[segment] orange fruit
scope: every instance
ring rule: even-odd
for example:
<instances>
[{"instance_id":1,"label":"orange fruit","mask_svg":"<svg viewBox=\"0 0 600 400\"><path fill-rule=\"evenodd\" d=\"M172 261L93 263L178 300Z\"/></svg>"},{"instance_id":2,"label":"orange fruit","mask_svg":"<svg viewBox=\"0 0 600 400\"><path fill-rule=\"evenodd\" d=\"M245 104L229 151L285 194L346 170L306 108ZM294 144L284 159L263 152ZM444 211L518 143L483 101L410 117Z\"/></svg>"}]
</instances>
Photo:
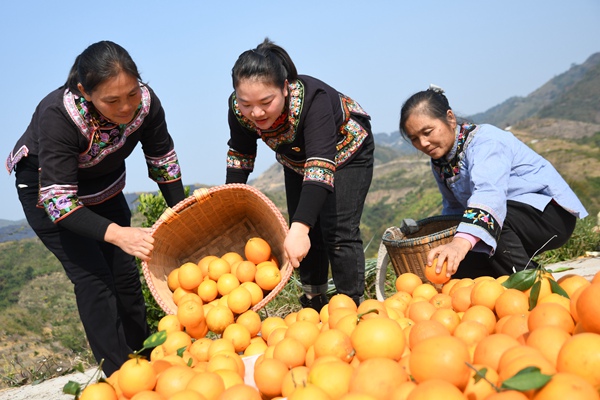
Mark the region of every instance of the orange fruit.
<instances>
[{"instance_id":1,"label":"orange fruit","mask_svg":"<svg viewBox=\"0 0 600 400\"><path fill-rule=\"evenodd\" d=\"M273 289L281 282L282 278L280 270L275 266L268 265L256 270L255 281L258 286L265 291L269 291Z\"/></svg>"},{"instance_id":2,"label":"orange fruit","mask_svg":"<svg viewBox=\"0 0 600 400\"><path fill-rule=\"evenodd\" d=\"M592 385L580 376L570 373L559 372L553 375L551 380L543 387L535 392L532 400L562 400L566 399L573 400L579 400L598 399L599 397L598 393Z\"/></svg>"},{"instance_id":3,"label":"orange fruit","mask_svg":"<svg viewBox=\"0 0 600 400\"><path fill-rule=\"evenodd\" d=\"M348 390L354 369L351 365L339 360L337 361L317 364L310 368L307 378L307 382L320 388L329 395L331 399L337 399L349 391Z\"/></svg>"},{"instance_id":4,"label":"orange fruit","mask_svg":"<svg viewBox=\"0 0 600 400\"><path fill-rule=\"evenodd\" d=\"M414 348L416 344L423 340L431 337L442 336L450 336L449 331L440 322L432 320L424 320L416 323L410 330L408 337L408 344L410 349Z\"/></svg>"},{"instance_id":5,"label":"orange fruit","mask_svg":"<svg viewBox=\"0 0 600 400\"><path fill-rule=\"evenodd\" d=\"M200 268L196 263L187 262L179 267L178 278L179 286L187 290L195 290L202 281L204 277Z\"/></svg>"},{"instance_id":6,"label":"orange fruit","mask_svg":"<svg viewBox=\"0 0 600 400\"><path fill-rule=\"evenodd\" d=\"M524 344L527 336L530 331L528 325L528 321L529 313L524 314L517 314L508 316L498 331L500 333L506 334L516 339L522 344Z\"/></svg>"},{"instance_id":7,"label":"orange fruit","mask_svg":"<svg viewBox=\"0 0 600 400\"><path fill-rule=\"evenodd\" d=\"M580 288L589 286L592 283L584 277L580 275L574 274L566 274L559 278L557 282L562 289L567 293L570 299L575 291Z\"/></svg>"},{"instance_id":8,"label":"orange fruit","mask_svg":"<svg viewBox=\"0 0 600 400\"><path fill-rule=\"evenodd\" d=\"M274 346L276 344L284 338L288 328L286 324L285 326L278 327L273 330L269 335L269 337L266 341L267 345L270 347Z\"/></svg>"},{"instance_id":9,"label":"orange fruit","mask_svg":"<svg viewBox=\"0 0 600 400\"><path fill-rule=\"evenodd\" d=\"M476 283L473 287L470 296L472 306L473 305L480 305L484 306L493 311L494 311L496 301L503 293L507 289L495 280L483 280Z\"/></svg>"},{"instance_id":10,"label":"orange fruit","mask_svg":"<svg viewBox=\"0 0 600 400\"><path fill-rule=\"evenodd\" d=\"M357 358L362 361L372 358L389 358L397 361L402 357L406 345L402 328L396 321L386 318L370 318L372 319L361 320L353 331L350 337Z\"/></svg>"},{"instance_id":11,"label":"orange fruit","mask_svg":"<svg viewBox=\"0 0 600 400\"><path fill-rule=\"evenodd\" d=\"M249 356L257 355L265 353L268 347L268 346L265 341L261 339L261 341L259 342L253 342L251 341L244 351L243 355L248 357Z\"/></svg>"},{"instance_id":12,"label":"orange fruit","mask_svg":"<svg viewBox=\"0 0 600 400\"><path fill-rule=\"evenodd\" d=\"M409 272L407 273L403 273L398 276L395 281L395 287L398 292L403 291L412 295L415 288L423 283L422 279L417 275L413 273Z\"/></svg>"},{"instance_id":13,"label":"orange fruit","mask_svg":"<svg viewBox=\"0 0 600 400\"><path fill-rule=\"evenodd\" d=\"M186 326L185 331L191 338L196 339L204 338L208 333L208 327L204 319L200 324L194 327L187 327Z\"/></svg>"},{"instance_id":14,"label":"orange fruit","mask_svg":"<svg viewBox=\"0 0 600 400\"><path fill-rule=\"evenodd\" d=\"M477 343L473 355L473 364L484 364L497 371L498 369L499 361L503 353L507 350L521 344L513 337L503 333L494 333L483 338Z\"/></svg>"},{"instance_id":15,"label":"orange fruit","mask_svg":"<svg viewBox=\"0 0 600 400\"><path fill-rule=\"evenodd\" d=\"M448 292L448 294L452 296L455 291L462 287L466 287L473 286L475 282L474 279L470 278L461 278L463 279L458 279L458 281L454 283Z\"/></svg>"},{"instance_id":16,"label":"orange fruit","mask_svg":"<svg viewBox=\"0 0 600 400\"><path fill-rule=\"evenodd\" d=\"M249 291L245 288L240 286L234 289L228 294L227 301L227 306L236 314L241 314L249 310L252 304L252 296Z\"/></svg>"},{"instance_id":17,"label":"orange fruit","mask_svg":"<svg viewBox=\"0 0 600 400\"><path fill-rule=\"evenodd\" d=\"M269 244L263 239L259 237L254 237L249 239L246 243L244 248L244 252L246 259L258 265L262 262L270 260L271 256L271 248Z\"/></svg>"},{"instance_id":18,"label":"orange fruit","mask_svg":"<svg viewBox=\"0 0 600 400\"><path fill-rule=\"evenodd\" d=\"M214 355L210 358L208 362L206 371L211 372L215 372L221 370L228 370L236 372L242 378L244 374L244 371L240 369L238 361L235 357L239 358L239 355L236 353L223 351Z\"/></svg>"},{"instance_id":19,"label":"orange fruit","mask_svg":"<svg viewBox=\"0 0 600 400\"><path fill-rule=\"evenodd\" d=\"M227 339L221 337L213 340L209 345L207 351L207 356L209 360L217 354L222 352L233 353L235 352L235 347L231 341Z\"/></svg>"},{"instance_id":20,"label":"orange fruit","mask_svg":"<svg viewBox=\"0 0 600 400\"><path fill-rule=\"evenodd\" d=\"M457 325L453 333L453 336L458 338L464 342L468 347L472 347L481 341L485 337L489 335L488 328L476 321L473 320L461 322Z\"/></svg>"},{"instance_id":21,"label":"orange fruit","mask_svg":"<svg viewBox=\"0 0 600 400\"><path fill-rule=\"evenodd\" d=\"M445 380L462 390L466 387L470 376L470 370L466 363L471 361L471 356L465 343L456 337L450 336L439 336L425 339L416 344L411 350L409 361L409 366L411 374L417 383L421 384L426 381L432 379L440 379Z\"/></svg>"},{"instance_id":22,"label":"orange fruit","mask_svg":"<svg viewBox=\"0 0 600 400\"><path fill-rule=\"evenodd\" d=\"M331 328L323 332L317 337L313 345L316 359L325 356L334 356L347 363L351 362L355 352L353 348L350 336L341 331L334 328Z\"/></svg>"},{"instance_id":23,"label":"orange fruit","mask_svg":"<svg viewBox=\"0 0 600 400\"><path fill-rule=\"evenodd\" d=\"M496 314L499 319L507 315L522 314L529 311L529 301L528 296L518 289L507 289L497 297L494 308Z\"/></svg>"},{"instance_id":24,"label":"orange fruit","mask_svg":"<svg viewBox=\"0 0 600 400\"><path fill-rule=\"evenodd\" d=\"M173 292L180 286L179 283L178 278L179 268L174 268L167 276L167 285L171 291L172 292Z\"/></svg>"},{"instance_id":25,"label":"orange fruit","mask_svg":"<svg viewBox=\"0 0 600 400\"><path fill-rule=\"evenodd\" d=\"M550 302L558 304L564 307L566 310L570 312L570 298L564 296L557 293L551 293L538 301L537 303L538 305L544 303Z\"/></svg>"},{"instance_id":26,"label":"orange fruit","mask_svg":"<svg viewBox=\"0 0 600 400\"><path fill-rule=\"evenodd\" d=\"M216 258L211 260L208 264L207 271L207 276L214 281L218 281L219 277L226 273L230 273L231 269L231 265L225 260L221 258Z\"/></svg>"},{"instance_id":27,"label":"orange fruit","mask_svg":"<svg viewBox=\"0 0 600 400\"><path fill-rule=\"evenodd\" d=\"M178 287L173 293L172 299L175 304L178 305L182 297L183 298L186 294L195 293L191 290L183 289L182 287Z\"/></svg>"},{"instance_id":28,"label":"orange fruit","mask_svg":"<svg viewBox=\"0 0 600 400\"><path fill-rule=\"evenodd\" d=\"M240 282L249 282L254 281L255 275L257 270L257 266L252 262L246 260L239 263L236 268L235 273L236 276Z\"/></svg>"},{"instance_id":29,"label":"orange fruit","mask_svg":"<svg viewBox=\"0 0 600 400\"><path fill-rule=\"evenodd\" d=\"M184 329L180 322L177 316L172 314L167 314L159 320L157 328L158 331L167 331L167 333L173 331L180 331Z\"/></svg>"},{"instance_id":30,"label":"orange fruit","mask_svg":"<svg viewBox=\"0 0 600 400\"><path fill-rule=\"evenodd\" d=\"M307 350L302 342L292 337L283 337L278 343L274 345L273 358L281 360L289 369L300 366L305 364L305 359Z\"/></svg>"},{"instance_id":31,"label":"orange fruit","mask_svg":"<svg viewBox=\"0 0 600 400\"><path fill-rule=\"evenodd\" d=\"M297 320L288 326L288 328L285 333L285 337L290 337L294 338L298 340L302 343L306 350L313 344L320 333L320 330L317 324L304 320Z\"/></svg>"},{"instance_id":32,"label":"orange fruit","mask_svg":"<svg viewBox=\"0 0 600 400\"><path fill-rule=\"evenodd\" d=\"M498 381L498 373L494 370L484 365L477 364L472 366L477 369L480 373L484 375L485 379L482 379L480 375L478 376L476 371L471 370L471 376L466 387L463 392L468 399L477 400L483 400L488 396L497 392L492 385ZM485 373L482 371L485 367Z\"/></svg>"},{"instance_id":33,"label":"orange fruit","mask_svg":"<svg viewBox=\"0 0 600 400\"><path fill-rule=\"evenodd\" d=\"M320 317L319 312L312 308L304 308L300 310L299 310L296 315L296 320L299 321L307 321L312 323L317 324L320 322Z\"/></svg>"},{"instance_id":34,"label":"orange fruit","mask_svg":"<svg viewBox=\"0 0 600 400\"><path fill-rule=\"evenodd\" d=\"M78 398L81 400L117 400L117 395L115 390L109 383L105 382L96 382L87 385L83 390Z\"/></svg>"},{"instance_id":35,"label":"orange fruit","mask_svg":"<svg viewBox=\"0 0 600 400\"><path fill-rule=\"evenodd\" d=\"M219 294L217 286L217 282L211 279L204 279L200 284L197 289L198 296L202 299L203 302L207 303L212 301L216 299Z\"/></svg>"},{"instance_id":36,"label":"orange fruit","mask_svg":"<svg viewBox=\"0 0 600 400\"><path fill-rule=\"evenodd\" d=\"M368 395L376 399L390 399L392 393L401 383L409 381L409 376L399 363L387 358L371 358L360 363L355 369L351 377L349 388L349 393L363 394Z\"/></svg>"},{"instance_id":37,"label":"orange fruit","mask_svg":"<svg viewBox=\"0 0 600 400\"><path fill-rule=\"evenodd\" d=\"M538 328L544 326L554 326L563 329L569 333L573 332L575 324L570 312L562 306L555 303L549 302L547 303L542 303L533 308L529 314L527 322L530 331L533 331ZM581 296L579 298L581 301Z\"/></svg>"},{"instance_id":38,"label":"orange fruit","mask_svg":"<svg viewBox=\"0 0 600 400\"><path fill-rule=\"evenodd\" d=\"M276 316L269 316L263 320L261 327L261 335L264 340L267 341L271 332L280 327L287 327L287 326L283 318Z\"/></svg>"},{"instance_id":39,"label":"orange fruit","mask_svg":"<svg viewBox=\"0 0 600 400\"><path fill-rule=\"evenodd\" d=\"M554 365L556 365L558 354L563 345L571 336L571 335L564 330L560 328L552 326L544 326L546 327L541 327L529 333L526 339L527 346L537 349L544 357Z\"/></svg>"},{"instance_id":40,"label":"orange fruit","mask_svg":"<svg viewBox=\"0 0 600 400\"><path fill-rule=\"evenodd\" d=\"M190 353L200 361L208 361L208 348L213 342L211 338L203 337L193 341L189 348Z\"/></svg>"},{"instance_id":41,"label":"orange fruit","mask_svg":"<svg viewBox=\"0 0 600 400\"><path fill-rule=\"evenodd\" d=\"M154 389L157 379L157 374L150 362L144 359L135 357L126 361L121 366L118 375L118 384L120 389L125 396L129 398L141 391Z\"/></svg>"},{"instance_id":42,"label":"orange fruit","mask_svg":"<svg viewBox=\"0 0 600 400\"><path fill-rule=\"evenodd\" d=\"M252 299L252 306L254 306L264 299L264 295L263 290L255 283L257 282L243 282L240 286L244 287L245 288L251 293Z\"/></svg>"},{"instance_id":43,"label":"orange fruit","mask_svg":"<svg viewBox=\"0 0 600 400\"><path fill-rule=\"evenodd\" d=\"M240 286L240 283L236 276L228 272L221 275L217 280L217 289L220 295L224 296L230 293L231 291Z\"/></svg>"},{"instance_id":44,"label":"orange fruit","mask_svg":"<svg viewBox=\"0 0 600 400\"><path fill-rule=\"evenodd\" d=\"M569 372L580 376L587 380L596 390L600 390L600 335L594 333L584 332L575 335L567 340L563 345L558 354L556 365L558 372Z\"/></svg>"},{"instance_id":45,"label":"orange fruit","mask_svg":"<svg viewBox=\"0 0 600 400\"><path fill-rule=\"evenodd\" d=\"M282 397L289 397L293 393L296 388L301 387L306 385L308 381L308 374L310 370L307 366L299 366L291 369L287 372L283 379L282 384Z\"/></svg>"},{"instance_id":46,"label":"orange fruit","mask_svg":"<svg viewBox=\"0 0 600 400\"><path fill-rule=\"evenodd\" d=\"M350 308L338 308L329 314L329 318L327 324L329 328L335 328L337 325L338 321L339 321L343 318L348 315L353 315L351 316L357 317L357 311L354 310Z\"/></svg>"},{"instance_id":47,"label":"orange fruit","mask_svg":"<svg viewBox=\"0 0 600 400\"><path fill-rule=\"evenodd\" d=\"M245 327L250 333L251 337L255 337L260 331L261 327L261 320L260 316L256 311L252 310L247 310L239 315L236 319L235 322Z\"/></svg>"},{"instance_id":48,"label":"orange fruit","mask_svg":"<svg viewBox=\"0 0 600 400\"><path fill-rule=\"evenodd\" d=\"M466 321L473 320L479 322L487 328L490 334L494 332L494 328L496 324L496 316L492 310L486 306L482 305L473 305L465 311L460 321Z\"/></svg>"},{"instance_id":49,"label":"orange fruit","mask_svg":"<svg viewBox=\"0 0 600 400\"><path fill-rule=\"evenodd\" d=\"M214 255L209 255L200 259L197 264L200 268L204 277L208 276L208 266L211 261L218 258L220 258Z\"/></svg>"},{"instance_id":50,"label":"orange fruit","mask_svg":"<svg viewBox=\"0 0 600 400\"><path fill-rule=\"evenodd\" d=\"M250 343L251 337L250 333L246 327L240 324L236 323L232 323L226 327L222 334L222 337L231 341L234 346L235 352L239 353L244 351Z\"/></svg>"},{"instance_id":51,"label":"orange fruit","mask_svg":"<svg viewBox=\"0 0 600 400\"><path fill-rule=\"evenodd\" d=\"M437 310L431 315L430 320L436 321L442 324L447 330L451 335L455 331L456 327L460 324L461 320L457 313L453 309L442 308Z\"/></svg>"},{"instance_id":52,"label":"orange fruit","mask_svg":"<svg viewBox=\"0 0 600 400\"><path fill-rule=\"evenodd\" d=\"M552 293L551 285L550 284L549 280L554 280L554 279L551 274L544 274L542 278L540 280L540 289L538 297L538 301L548 295ZM526 290L523 292L529 297L531 294L531 288L530 288Z\"/></svg>"},{"instance_id":53,"label":"orange fruit","mask_svg":"<svg viewBox=\"0 0 600 400\"><path fill-rule=\"evenodd\" d=\"M145 391L139 392L130 399L131 400L164 400L164 397L154 391L146 390Z\"/></svg>"},{"instance_id":54,"label":"orange fruit","mask_svg":"<svg viewBox=\"0 0 600 400\"><path fill-rule=\"evenodd\" d=\"M417 322L430 319L433 314L437 309L435 306L427 301L421 301L410 304L408 308L407 313L408 318L409 318L415 322Z\"/></svg>"},{"instance_id":55,"label":"orange fruit","mask_svg":"<svg viewBox=\"0 0 600 400\"><path fill-rule=\"evenodd\" d=\"M219 258L221 258L227 261L232 265L236 262L241 261L243 261L243 257L238 253L233 251L224 254Z\"/></svg>"},{"instance_id":56,"label":"orange fruit","mask_svg":"<svg viewBox=\"0 0 600 400\"><path fill-rule=\"evenodd\" d=\"M417 386L416 382L410 381L403 382L396 386L390 395L390 400L406 400L410 394Z\"/></svg>"},{"instance_id":57,"label":"orange fruit","mask_svg":"<svg viewBox=\"0 0 600 400\"><path fill-rule=\"evenodd\" d=\"M411 392L408 398L410 400L431 400L435 399L454 400L466 400L467 398L457 387L442 379L431 379L417 385Z\"/></svg>"},{"instance_id":58,"label":"orange fruit","mask_svg":"<svg viewBox=\"0 0 600 400\"><path fill-rule=\"evenodd\" d=\"M523 393L515 390L506 390L508 391L503 391L495 393L492 394L485 398L485 400L525 400L529 399L529 397Z\"/></svg>"},{"instance_id":59,"label":"orange fruit","mask_svg":"<svg viewBox=\"0 0 600 400\"><path fill-rule=\"evenodd\" d=\"M167 333L166 341L162 345L165 351L165 355L176 354L178 350L184 348L188 350L192 342L191 337L185 332L177 331Z\"/></svg>"},{"instance_id":60,"label":"orange fruit","mask_svg":"<svg viewBox=\"0 0 600 400\"><path fill-rule=\"evenodd\" d=\"M459 282L453 286L453 290L450 291L450 295L452 299L452 307L455 311L460 312L465 312L471 305L471 299L470 295L473 287L473 285L465 286L457 286L461 283Z\"/></svg>"},{"instance_id":61,"label":"orange fruit","mask_svg":"<svg viewBox=\"0 0 600 400\"><path fill-rule=\"evenodd\" d=\"M429 283L424 283L420 285L419 285L413 290L412 295L413 298L418 297L422 297L428 300L429 301L432 297L438 293L437 289L431 284Z\"/></svg>"},{"instance_id":62,"label":"orange fruit","mask_svg":"<svg viewBox=\"0 0 600 400\"><path fill-rule=\"evenodd\" d=\"M307 385L299 387L294 391L291 394L286 400L331 400L330 396L324 391L320 388L315 385L307 384Z\"/></svg>"},{"instance_id":63,"label":"orange fruit","mask_svg":"<svg viewBox=\"0 0 600 400\"><path fill-rule=\"evenodd\" d=\"M357 310L357 306L353 299L347 295L339 293L334 295L329 299L328 308L328 312L330 313L334 311L339 308L349 308L355 311Z\"/></svg>"},{"instance_id":64,"label":"orange fruit","mask_svg":"<svg viewBox=\"0 0 600 400\"><path fill-rule=\"evenodd\" d=\"M251 386L244 383L231 386L222 393L219 399L220 400L263 400L258 390Z\"/></svg>"},{"instance_id":65,"label":"orange fruit","mask_svg":"<svg viewBox=\"0 0 600 400\"><path fill-rule=\"evenodd\" d=\"M448 275L447 270L447 264L446 260L442 265L441 270L439 273L436 271L437 265L437 258L433 260L432 265L426 265L424 271L425 276L431 283L436 284L442 284L447 282L450 280L451 276Z\"/></svg>"},{"instance_id":66,"label":"orange fruit","mask_svg":"<svg viewBox=\"0 0 600 400\"><path fill-rule=\"evenodd\" d=\"M203 395L208 400L217 400L221 394L225 391L225 385L221 376L213 372L206 371L202 372L196 373L188 383L185 389L191 389Z\"/></svg>"},{"instance_id":67,"label":"orange fruit","mask_svg":"<svg viewBox=\"0 0 600 400\"><path fill-rule=\"evenodd\" d=\"M182 325L186 328L193 328L205 323L205 318L203 309L202 304L203 303L191 300L179 304L177 311L177 317Z\"/></svg>"},{"instance_id":68,"label":"orange fruit","mask_svg":"<svg viewBox=\"0 0 600 400\"><path fill-rule=\"evenodd\" d=\"M499 382L502 382L518 373L518 372L527 367L538 367L542 374L552 375L552 374L556 373L556 368L540 354L524 354L516 357L504 365L501 365L498 371L499 378Z\"/></svg>"},{"instance_id":69,"label":"orange fruit","mask_svg":"<svg viewBox=\"0 0 600 400\"><path fill-rule=\"evenodd\" d=\"M227 307L218 305L210 309L205 318L209 330L217 334L222 334L225 328L234 322L234 316L232 311Z\"/></svg>"},{"instance_id":70,"label":"orange fruit","mask_svg":"<svg viewBox=\"0 0 600 400\"><path fill-rule=\"evenodd\" d=\"M265 358L260 363L255 365L253 375L256 386L261 393L268 398L273 398L282 394L282 388L283 380L289 369L283 361L273 358Z\"/></svg>"},{"instance_id":71,"label":"orange fruit","mask_svg":"<svg viewBox=\"0 0 600 400\"><path fill-rule=\"evenodd\" d=\"M576 311L583 330L600 334L600 322L598 317L600 314L600 294L600 283L593 283L580 292L576 304Z\"/></svg>"},{"instance_id":72,"label":"orange fruit","mask_svg":"<svg viewBox=\"0 0 600 400\"><path fill-rule=\"evenodd\" d=\"M435 295L428 301L432 304L437 308L444 308L451 309L452 305L452 299L450 295L442 293L439 293Z\"/></svg>"},{"instance_id":73,"label":"orange fruit","mask_svg":"<svg viewBox=\"0 0 600 400\"><path fill-rule=\"evenodd\" d=\"M242 384L244 383L244 378L242 378L238 372L232 370L224 369L219 369L214 372L219 375L222 379L224 383L226 390L231 387L235 385Z\"/></svg>"}]
</instances>

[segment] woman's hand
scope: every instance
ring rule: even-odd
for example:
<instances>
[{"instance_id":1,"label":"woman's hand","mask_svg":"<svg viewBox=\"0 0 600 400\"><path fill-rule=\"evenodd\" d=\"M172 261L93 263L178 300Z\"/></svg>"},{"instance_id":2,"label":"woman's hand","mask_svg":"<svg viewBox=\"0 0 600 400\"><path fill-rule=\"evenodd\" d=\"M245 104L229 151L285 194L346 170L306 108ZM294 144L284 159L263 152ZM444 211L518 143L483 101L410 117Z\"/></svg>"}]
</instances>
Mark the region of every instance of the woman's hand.
<instances>
[{"instance_id":1,"label":"woman's hand","mask_svg":"<svg viewBox=\"0 0 600 400\"><path fill-rule=\"evenodd\" d=\"M111 223L108 227L104 238L106 242L116 245L125 252L131 255L139 258L143 261L149 261L153 250L154 239L151 235L151 228L122 227L115 223Z\"/></svg>"},{"instance_id":2,"label":"woman's hand","mask_svg":"<svg viewBox=\"0 0 600 400\"><path fill-rule=\"evenodd\" d=\"M290 228L289 232L284 241L284 250L290 263L294 268L298 268L301 262L307 254L311 246L308 234L310 230L309 227L299 222L293 222Z\"/></svg>"},{"instance_id":3,"label":"woman's hand","mask_svg":"<svg viewBox=\"0 0 600 400\"><path fill-rule=\"evenodd\" d=\"M457 270L460 263L471 249L471 243L466 239L454 237L450 243L439 246L430 250L427 259L427 265L432 265L434 259L438 259L436 266L436 273L440 273L444 261L448 262L446 271L449 275L453 275Z\"/></svg>"}]
</instances>

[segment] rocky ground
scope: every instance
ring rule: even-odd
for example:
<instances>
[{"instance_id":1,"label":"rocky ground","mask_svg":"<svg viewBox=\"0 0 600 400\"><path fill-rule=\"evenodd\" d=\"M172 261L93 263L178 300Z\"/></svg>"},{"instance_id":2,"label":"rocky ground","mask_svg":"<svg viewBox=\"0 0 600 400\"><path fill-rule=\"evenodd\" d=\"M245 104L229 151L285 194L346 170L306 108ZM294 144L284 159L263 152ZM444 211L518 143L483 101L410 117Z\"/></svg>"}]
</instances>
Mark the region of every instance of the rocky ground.
<instances>
[{"instance_id":1,"label":"rocky ground","mask_svg":"<svg viewBox=\"0 0 600 400\"><path fill-rule=\"evenodd\" d=\"M96 369L89 369L82 373L79 372L52 379L38 384L25 386L13 389L8 389L0 391L0 400L29 400L33 399L54 400L72 400L74 396L65 394L61 391L68 381L75 381L81 384L85 384L91 380L94 376ZM594 256L577 259L573 261L563 262L551 265L547 267L552 270L556 270L561 267L569 267L573 269L553 274L557 279L566 274L577 274L590 279L600 270L600 254L590 253Z\"/></svg>"}]
</instances>

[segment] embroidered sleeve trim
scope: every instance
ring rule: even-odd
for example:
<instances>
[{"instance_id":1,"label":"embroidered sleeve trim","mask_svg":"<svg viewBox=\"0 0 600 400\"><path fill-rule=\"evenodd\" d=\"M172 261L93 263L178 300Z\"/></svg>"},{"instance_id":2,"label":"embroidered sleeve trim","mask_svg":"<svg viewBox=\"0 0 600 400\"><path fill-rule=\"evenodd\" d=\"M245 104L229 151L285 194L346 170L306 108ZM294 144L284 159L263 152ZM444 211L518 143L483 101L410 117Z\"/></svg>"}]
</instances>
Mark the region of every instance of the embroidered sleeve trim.
<instances>
[{"instance_id":1,"label":"embroidered sleeve trim","mask_svg":"<svg viewBox=\"0 0 600 400\"><path fill-rule=\"evenodd\" d=\"M168 182L177 180L181 178L181 170L175 150L172 150L163 156L157 157L145 156L148 169L148 175L154 182Z\"/></svg>"},{"instance_id":2,"label":"embroidered sleeve trim","mask_svg":"<svg viewBox=\"0 0 600 400\"><path fill-rule=\"evenodd\" d=\"M491 213L482 209L478 208L469 208L464 211L461 222L477 226L482 228L488 232L497 242L499 239L501 231L501 226Z\"/></svg>"},{"instance_id":3,"label":"embroidered sleeve trim","mask_svg":"<svg viewBox=\"0 0 600 400\"><path fill-rule=\"evenodd\" d=\"M334 175L336 167L334 161L320 158L308 158L304 167L304 182L313 182L323 184L332 187L334 186Z\"/></svg>"},{"instance_id":4,"label":"embroidered sleeve trim","mask_svg":"<svg viewBox=\"0 0 600 400\"><path fill-rule=\"evenodd\" d=\"M78 189L76 185L53 185L40 188L40 196L39 203L43 206L51 220L55 222L83 205L83 204L76 194Z\"/></svg>"},{"instance_id":5,"label":"embroidered sleeve trim","mask_svg":"<svg viewBox=\"0 0 600 400\"><path fill-rule=\"evenodd\" d=\"M236 151L232 149L229 149L227 155L227 168L239 169L248 171L252 172L254 168L255 161L256 155L250 154L243 154Z\"/></svg>"},{"instance_id":6,"label":"embroidered sleeve trim","mask_svg":"<svg viewBox=\"0 0 600 400\"><path fill-rule=\"evenodd\" d=\"M24 145L17 150L16 154L13 155L12 150L8 157L5 165L7 170L9 174L10 175L14 169L15 165L24 157L28 156L29 149Z\"/></svg>"}]
</instances>

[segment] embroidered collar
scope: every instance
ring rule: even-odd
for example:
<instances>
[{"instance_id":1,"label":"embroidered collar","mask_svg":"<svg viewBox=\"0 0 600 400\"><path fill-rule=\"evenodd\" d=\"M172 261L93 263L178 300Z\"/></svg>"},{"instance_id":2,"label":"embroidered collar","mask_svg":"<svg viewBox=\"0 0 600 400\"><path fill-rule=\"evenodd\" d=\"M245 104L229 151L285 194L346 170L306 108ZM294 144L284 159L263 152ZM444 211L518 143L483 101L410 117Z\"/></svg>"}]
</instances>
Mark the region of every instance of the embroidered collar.
<instances>
[{"instance_id":1,"label":"embroidered collar","mask_svg":"<svg viewBox=\"0 0 600 400\"><path fill-rule=\"evenodd\" d=\"M452 149L447 155L438 159L432 159L431 161L435 168L438 172L441 179L445 181L459 174L460 168L459 164L468 138L470 133L476 128L476 124L465 124L456 126L456 138Z\"/></svg>"}]
</instances>

